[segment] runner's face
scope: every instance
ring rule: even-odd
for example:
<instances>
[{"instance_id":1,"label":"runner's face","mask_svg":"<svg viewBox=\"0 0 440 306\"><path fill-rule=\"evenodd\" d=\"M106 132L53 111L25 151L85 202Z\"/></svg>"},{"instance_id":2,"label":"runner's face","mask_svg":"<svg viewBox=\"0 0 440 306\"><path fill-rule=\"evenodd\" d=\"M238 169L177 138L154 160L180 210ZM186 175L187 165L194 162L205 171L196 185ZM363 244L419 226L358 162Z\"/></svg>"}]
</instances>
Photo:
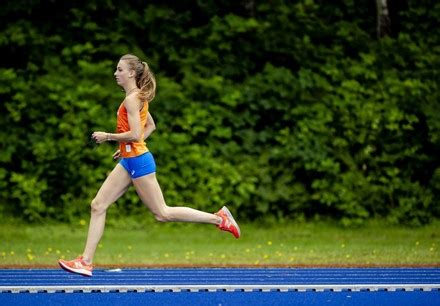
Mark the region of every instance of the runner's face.
<instances>
[{"instance_id":1,"label":"runner's face","mask_svg":"<svg viewBox=\"0 0 440 306\"><path fill-rule=\"evenodd\" d=\"M114 74L117 84L124 87L128 82L131 77L132 79L132 71L129 69L126 61L121 60L118 64L116 70Z\"/></svg>"}]
</instances>

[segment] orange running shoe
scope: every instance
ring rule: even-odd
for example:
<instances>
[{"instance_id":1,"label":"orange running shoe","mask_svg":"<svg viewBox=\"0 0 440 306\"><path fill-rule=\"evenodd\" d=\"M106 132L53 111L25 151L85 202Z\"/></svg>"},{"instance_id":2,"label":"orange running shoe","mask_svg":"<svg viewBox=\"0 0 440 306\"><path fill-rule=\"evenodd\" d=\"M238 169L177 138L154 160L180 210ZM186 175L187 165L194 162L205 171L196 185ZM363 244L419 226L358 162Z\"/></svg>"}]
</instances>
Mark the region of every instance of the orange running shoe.
<instances>
[{"instance_id":1,"label":"orange running shoe","mask_svg":"<svg viewBox=\"0 0 440 306\"><path fill-rule=\"evenodd\" d=\"M92 275L93 266L91 265L86 264L83 260L83 256L81 256L73 260L69 261L68 261L60 259L58 262L61 268L69 272L91 277Z\"/></svg>"},{"instance_id":2,"label":"orange running shoe","mask_svg":"<svg viewBox=\"0 0 440 306\"><path fill-rule=\"evenodd\" d=\"M234 219L228 208L224 206L223 208L218 211L218 212L214 214L222 218L222 222L218 225L216 226L221 230L231 232L237 239L239 238L241 234L240 229L238 225Z\"/></svg>"}]
</instances>

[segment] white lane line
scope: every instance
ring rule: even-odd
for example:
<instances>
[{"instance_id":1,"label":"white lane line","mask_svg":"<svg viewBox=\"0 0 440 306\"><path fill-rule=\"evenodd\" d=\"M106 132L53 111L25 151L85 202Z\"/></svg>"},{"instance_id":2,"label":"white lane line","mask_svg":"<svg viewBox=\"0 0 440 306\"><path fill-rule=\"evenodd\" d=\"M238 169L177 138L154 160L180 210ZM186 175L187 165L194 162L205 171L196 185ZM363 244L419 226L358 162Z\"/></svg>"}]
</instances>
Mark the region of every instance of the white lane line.
<instances>
[{"instance_id":1,"label":"white lane line","mask_svg":"<svg viewBox=\"0 0 440 306\"><path fill-rule=\"evenodd\" d=\"M219 290L226 291L230 291L241 290L247 292L256 290L267 292L265 291L277 290L282 292L291 291L306 291L311 290L318 291L331 290L336 292L345 290L356 291L376 291L380 290L393 291L400 290L409 291L420 290L425 291L440 290L440 284L350 284L328 285L295 285L290 285L155 285L148 285L144 286L138 285L109 285L73 286L0 286L0 293L12 292L13 293L34 293L45 292L49 293L62 292L68 293L79 292L83 293L96 292L100 292L105 293L113 291L122 292L165 292L163 291L178 292L184 291L197 292L203 291L214 292Z\"/></svg>"}]
</instances>

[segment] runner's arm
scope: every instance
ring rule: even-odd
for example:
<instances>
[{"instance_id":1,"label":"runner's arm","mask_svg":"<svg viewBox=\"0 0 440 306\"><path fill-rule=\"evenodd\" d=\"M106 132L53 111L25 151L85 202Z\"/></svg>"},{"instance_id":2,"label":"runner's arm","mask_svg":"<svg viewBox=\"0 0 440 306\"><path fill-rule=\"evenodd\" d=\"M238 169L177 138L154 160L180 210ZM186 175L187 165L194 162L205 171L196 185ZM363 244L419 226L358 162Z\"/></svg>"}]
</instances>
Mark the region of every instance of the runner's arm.
<instances>
[{"instance_id":1,"label":"runner's arm","mask_svg":"<svg viewBox=\"0 0 440 306\"><path fill-rule=\"evenodd\" d=\"M153 118L149 112L148 112L147 116L147 120L146 124L144 128L144 140L147 139L156 128L156 126Z\"/></svg>"}]
</instances>

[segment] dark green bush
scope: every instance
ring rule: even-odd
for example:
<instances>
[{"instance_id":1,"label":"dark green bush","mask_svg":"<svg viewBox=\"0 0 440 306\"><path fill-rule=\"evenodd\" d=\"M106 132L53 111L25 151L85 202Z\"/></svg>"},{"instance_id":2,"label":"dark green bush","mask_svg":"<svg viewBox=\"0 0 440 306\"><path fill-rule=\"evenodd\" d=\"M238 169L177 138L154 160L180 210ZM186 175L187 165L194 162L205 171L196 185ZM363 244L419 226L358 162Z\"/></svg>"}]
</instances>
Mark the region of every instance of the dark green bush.
<instances>
[{"instance_id":1,"label":"dark green bush","mask_svg":"<svg viewBox=\"0 0 440 306\"><path fill-rule=\"evenodd\" d=\"M158 128L147 143L157 160L159 181L169 205L187 205L212 212L227 203L242 219L331 217L347 225L362 223L366 218L383 217L395 223L423 224L440 215L440 131L438 73L440 61L439 36L433 25L439 16L439 4L423 1L400 7L399 26L392 36L377 40L375 30L375 7L369 1L320 3L307 0L290 3L278 1L267 3L224 1L220 4L174 3L153 2L147 6L137 0L118 5L113 1L90 1L82 5L21 1L5 4L0 16L6 22L0 26L0 49L4 55L0 73L1 116L0 121L0 212L32 221L46 219L73 220L88 213L88 206L107 174L115 164L111 157L115 144L92 145L89 137L94 130L114 131L116 110L123 97L112 76L116 62L123 53L132 52L147 60L158 77L158 94L150 109ZM140 213L144 209L134 192L130 192L118 202L120 215ZM41 20L41 11L50 9L54 19Z\"/></svg>"}]
</instances>

